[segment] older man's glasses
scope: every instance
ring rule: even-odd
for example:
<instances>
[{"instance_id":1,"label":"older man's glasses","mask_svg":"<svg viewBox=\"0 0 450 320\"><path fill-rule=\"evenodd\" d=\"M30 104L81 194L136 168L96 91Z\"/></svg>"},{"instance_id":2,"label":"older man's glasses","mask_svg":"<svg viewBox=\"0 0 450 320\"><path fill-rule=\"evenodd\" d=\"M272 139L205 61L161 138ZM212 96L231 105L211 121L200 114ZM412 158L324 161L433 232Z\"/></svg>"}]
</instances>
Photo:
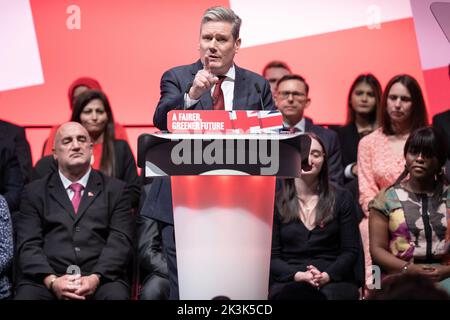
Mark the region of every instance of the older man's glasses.
<instances>
[{"instance_id":1,"label":"older man's glasses","mask_svg":"<svg viewBox=\"0 0 450 320\"><path fill-rule=\"evenodd\" d=\"M302 93L297 91L279 91L278 94L281 99L288 99L292 94L293 99L304 101L306 101L306 97L305 94Z\"/></svg>"}]
</instances>

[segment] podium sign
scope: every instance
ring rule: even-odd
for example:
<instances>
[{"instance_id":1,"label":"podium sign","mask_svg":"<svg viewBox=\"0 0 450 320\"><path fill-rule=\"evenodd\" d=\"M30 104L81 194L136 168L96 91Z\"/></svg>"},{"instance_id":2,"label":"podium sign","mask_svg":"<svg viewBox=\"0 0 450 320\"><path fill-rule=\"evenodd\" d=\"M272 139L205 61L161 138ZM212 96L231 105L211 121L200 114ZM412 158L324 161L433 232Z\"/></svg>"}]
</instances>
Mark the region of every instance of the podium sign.
<instances>
[{"instance_id":1,"label":"podium sign","mask_svg":"<svg viewBox=\"0 0 450 320\"><path fill-rule=\"evenodd\" d=\"M140 135L138 142L138 166L145 169L146 177L171 176L186 176L210 174L219 175L254 175L288 177L298 176L301 169L301 159L307 159L307 148L301 148L301 146L309 145L309 137L301 134L217 134L162 134Z\"/></svg>"},{"instance_id":2,"label":"podium sign","mask_svg":"<svg viewBox=\"0 0 450 320\"><path fill-rule=\"evenodd\" d=\"M168 113L168 131L174 133L211 133L215 132L224 133L268 133L279 132L283 125L283 121L282 114L278 111L248 111L240 110L230 111L220 110L212 112L207 110L173 110Z\"/></svg>"},{"instance_id":3,"label":"podium sign","mask_svg":"<svg viewBox=\"0 0 450 320\"><path fill-rule=\"evenodd\" d=\"M179 289L180 299L211 299L217 296L226 296L232 299L267 299L269 279L273 215L276 177L296 177L300 175L302 164L302 156L307 159L310 142L309 137L301 134L224 134L217 132L208 134L168 133L141 135L138 142L138 165L144 169L147 177L171 176L172 194ZM208 115L216 112L207 111ZM198 119L196 114L192 119Z\"/></svg>"}]
</instances>

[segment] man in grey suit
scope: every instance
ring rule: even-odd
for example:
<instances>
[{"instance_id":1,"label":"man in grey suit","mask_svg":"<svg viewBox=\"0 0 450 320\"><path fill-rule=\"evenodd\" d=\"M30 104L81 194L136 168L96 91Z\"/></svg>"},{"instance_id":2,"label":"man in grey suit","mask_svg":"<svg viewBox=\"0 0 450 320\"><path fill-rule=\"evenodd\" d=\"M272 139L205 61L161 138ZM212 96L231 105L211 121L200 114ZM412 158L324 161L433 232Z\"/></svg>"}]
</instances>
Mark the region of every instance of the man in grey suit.
<instances>
[{"instance_id":1,"label":"man in grey suit","mask_svg":"<svg viewBox=\"0 0 450 320\"><path fill-rule=\"evenodd\" d=\"M17 261L19 277L15 299L35 300L70 299L79 300L90 299L127 299L130 294L126 271L132 256L133 222L126 184L114 178L108 177L91 168L92 144L88 132L80 123L69 122L62 125L58 130L55 137L54 156L58 163L58 170L27 185L23 194L20 209L15 218L15 226L17 234ZM72 271L80 271L71 275Z\"/></svg>"},{"instance_id":2,"label":"man in grey suit","mask_svg":"<svg viewBox=\"0 0 450 320\"><path fill-rule=\"evenodd\" d=\"M167 130L167 113L174 109L189 109L204 110L215 109L216 102L213 98L217 84L220 84L224 99L224 106L218 109L233 110L272 110L274 106L269 84L263 77L250 71L239 67L234 64L234 56L239 51L241 43L239 35L241 20L232 10L222 7L213 7L206 11L201 22L199 45L200 59L193 64L172 68L164 73L161 80L161 97L154 115L153 121L156 127L162 130Z\"/></svg>"},{"instance_id":3,"label":"man in grey suit","mask_svg":"<svg viewBox=\"0 0 450 320\"><path fill-rule=\"evenodd\" d=\"M193 64L172 68L164 73L161 80L161 97L153 118L155 126L162 130L167 130L167 113L172 110L194 109L201 110L273 110L274 106L269 83L261 76L253 72L239 67L234 64L234 56L239 50L241 43L239 35L241 20L232 10L222 7L214 7L206 10L201 20L199 45L200 59ZM178 286L171 190L170 179L154 179L150 192L141 211L141 215L156 220L162 237L162 245L167 261L170 285L170 299L178 299ZM142 242L146 237L139 237Z\"/></svg>"}]
</instances>

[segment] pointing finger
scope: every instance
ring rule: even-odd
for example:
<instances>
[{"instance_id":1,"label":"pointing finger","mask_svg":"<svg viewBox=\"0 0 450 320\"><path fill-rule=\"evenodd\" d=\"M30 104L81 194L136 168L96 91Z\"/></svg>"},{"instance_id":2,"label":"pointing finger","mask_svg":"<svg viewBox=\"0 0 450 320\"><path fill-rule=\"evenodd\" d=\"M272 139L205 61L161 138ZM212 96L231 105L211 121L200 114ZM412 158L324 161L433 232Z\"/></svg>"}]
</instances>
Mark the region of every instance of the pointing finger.
<instances>
[{"instance_id":1,"label":"pointing finger","mask_svg":"<svg viewBox=\"0 0 450 320\"><path fill-rule=\"evenodd\" d=\"M204 61L205 59L204 70L205 70L209 72L210 72L209 57L205 55Z\"/></svg>"}]
</instances>

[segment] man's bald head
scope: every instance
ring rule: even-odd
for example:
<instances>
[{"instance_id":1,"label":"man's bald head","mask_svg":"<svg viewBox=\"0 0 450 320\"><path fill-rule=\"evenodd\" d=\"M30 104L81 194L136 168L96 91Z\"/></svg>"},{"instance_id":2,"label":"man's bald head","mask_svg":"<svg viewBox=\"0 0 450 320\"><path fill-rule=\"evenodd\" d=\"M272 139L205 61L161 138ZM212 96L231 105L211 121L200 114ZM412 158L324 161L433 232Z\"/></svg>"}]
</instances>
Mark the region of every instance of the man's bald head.
<instances>
[{"instance_id":1,"label":"man's bald head","mask_svg":"<svg viewBox=\"0 0 450 320\"><path fill-rule=\"evenodd\" d=\"M89 169L92 155L92 143L89 135L86 129L79 122L68 122L61 125L58 129L55 136L55 141L53 151L54 158L58 161L59 170L67 177L79 174L85 172Z\"/></svg>"},{"instance_id":2,"label":"man's bald head","mask_svg":"<svg viewBox=\"0 0 450 320\"><path fill-rule=\"evenodd\" d=\"M78 127L79 130L85 131L88 137L89 135L87 131L80 123L71 121L72 122L67 122L60 125L57 130L55 135L55 139L53 149L55 149L56 143L59 138L59 137L61 134L61 132L66 132L67 130L71 131L74 129L72 128Z\"/></svg>"}]
</instances>

